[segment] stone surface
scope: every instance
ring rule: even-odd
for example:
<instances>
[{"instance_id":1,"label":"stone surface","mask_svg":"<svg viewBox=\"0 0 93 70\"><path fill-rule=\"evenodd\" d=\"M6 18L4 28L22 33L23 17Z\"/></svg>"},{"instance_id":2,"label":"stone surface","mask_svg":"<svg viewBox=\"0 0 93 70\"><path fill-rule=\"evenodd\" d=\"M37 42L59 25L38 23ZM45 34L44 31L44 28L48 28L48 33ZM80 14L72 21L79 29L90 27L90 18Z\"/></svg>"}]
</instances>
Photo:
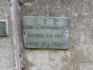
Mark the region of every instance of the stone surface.
<instances>
[{"instance_id":1,"label":"stone surface","mask_svg":"<svg viewBox=\"0 0 93 70\"><path fill-rule=\"evenodd\" d=\"M42 50L24 49L23 47L24 51L23 52L25 64L24 66L24 70L93 70L93 66L92 68L93 62L93 0L36 0L32 2L21 2L19 7L20 17L25 16L52 16L56 17L63 16L70 17L71 21L70 25L71 27L71 32L70 49L68 50Z\"/></svg>"},{"instance_id":2,"label":"stone surface","mask_svg":"<svg viewBox=\"0 0 93 70\"><path fill-rule=\"evenodd\" d=\"M79 67L80 69L78 70L92 70L93 68L93 64L91 63L81 63Z\"/></svg>"},{"instance_id":3,"label":"stone surface","mask_svg":"<svg viewBox=\"0 0 93 70\"><path fill-rule=\"evenodd\" d=\"M15 70L15 61L14 54L13 43L12 30L11 16L11 10L10 1L8 0L0 0L0 20L7 20L9 24L8 26L9 28L8 27L9 35L6 37L0 37L0 70Z\"/></svg>"},{"instance_id":4,"label":"stone surface","mask_svg":"<svg viewBox=\"0 0 93 70\"><path fill-rule=\"evenodd\" d=\"M70 25L71 27L71 34L70 45L70 49L68 50L42 50L28 49L24 49L22 45L19 47L22 49L21 52L23 56L24 62L24 70L93 70L93 8L93 0L31 0L33 1L27 0L18 0L20 7L19 5L20 22L22 22L21 21L22 16L52 16L57 17L61 16L70 17L71 21ZM8 31L9 29L9 33L8 37L0 37L0 70L15 70L15 65L14 50L13 45L12 28L12 24L10 20L11 20L11 14L10 9L11 5L9 1L10 0L0 0L0 19L8 19L9 26ZM21 31L22 33L20 26L21 28L21 23L19 25L19 30L20 44L22 44L22 38Z\"/></svg>"}]
</instances>

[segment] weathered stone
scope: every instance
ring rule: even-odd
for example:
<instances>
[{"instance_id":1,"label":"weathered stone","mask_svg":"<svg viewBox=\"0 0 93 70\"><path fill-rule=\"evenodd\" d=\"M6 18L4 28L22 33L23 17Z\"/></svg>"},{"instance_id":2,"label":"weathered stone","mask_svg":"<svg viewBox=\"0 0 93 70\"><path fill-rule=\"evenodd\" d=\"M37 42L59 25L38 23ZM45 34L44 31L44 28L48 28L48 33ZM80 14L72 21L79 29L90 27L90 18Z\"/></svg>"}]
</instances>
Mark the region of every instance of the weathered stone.
<instances>
[{"instance_id":1,"label":"weathered stone","mask_svg":"<svg viewBox=\"0 0 93 70\"><path fill-rule=\"evenodd\" d=\"M24 49L22 45L20 45L21 50L22 50L21 52L23 56L24 62L24 70L93 70L93 46L93 9L93 1L91 0L37 0L30 2L32 0L20 0L19 14L21 18L20 19L21 21L22 16L53 16L57 17L62 16L69 17L71 20L70 27L71 25L71 34L70 45L70 49L68 50L40 50L28 49ZM4 38L0 38L0 70L15 70L15 61L14 56L13 41L12 32L11 15L10 8L11 8L9 0L0 0L0 19L8 19L9 27L9 33L8 37ZM20 26L21 28L21 23L17 26L19 26L19 36L20 40L19 43L22 44L22 32Z\"/></svg>"},{"instance_id":2,"label":"weathered stone","mask_svg":"<svg viewBox=\"0 0 93 70\"><path fill-rule=\"evenodd\" d=\"M0 20L7 20L9 24L8 26L9 28L8 29L9 33L7 37L2 37L4 38L0 37L0 70L15 70L15 61L14 54L13 41L12 29L11 16L11 10L10 1L6 0L0 0Z\"/></svg>"},{"instance_id":3,"label":"weathered stone","mask_svg":"<svg viewBox=\"0 0 93 70\"><path fill-rule=\"evenodd\" d=\"M29 2L25 2L25 3L21 8L20 12L21 16L57 16L57 17L61 16L70 17L71 21L70 25L71 27L71 40L70 47L72 47L68 50L40 50L24 49L24 54L25 68L23 69L28 70L59 70L83 70L85 69L84 66L80 66L83 68L81 69L79 67L81 63L88 63L93 64L92 61L93 61L92 57L93 51L92 47L93 43L93 11L92 6L93 8L93 1L91 0L37 0L31 3ZM92 70L93 68L89 65L87 64L87 69Z\"/></svg>"}]
</instances>

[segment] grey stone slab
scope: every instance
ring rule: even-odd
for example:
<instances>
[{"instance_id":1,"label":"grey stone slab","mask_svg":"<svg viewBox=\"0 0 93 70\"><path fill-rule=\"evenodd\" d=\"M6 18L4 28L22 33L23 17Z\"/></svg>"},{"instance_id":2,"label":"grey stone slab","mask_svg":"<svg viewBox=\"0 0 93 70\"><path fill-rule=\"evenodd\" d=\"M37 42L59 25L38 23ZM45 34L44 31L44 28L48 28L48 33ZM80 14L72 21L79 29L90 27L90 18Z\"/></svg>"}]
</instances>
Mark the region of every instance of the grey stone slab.
<instances>
[{"instance_id":1,"label":"grey stone slab","mask_svg":"<svg viewBox=\"0 0 93 70\"><path fill-rule=\"evenodd\" d=\"M69 18L67 17L50 17L38 16L40 17L36 16L24 16L22 21L23 27L23 37L24 47L27 48L44 48L51 49L49 48L54 49L68 49L69 47L69 29L70 31L69 24Z\"/></svg>"}]
</instances>

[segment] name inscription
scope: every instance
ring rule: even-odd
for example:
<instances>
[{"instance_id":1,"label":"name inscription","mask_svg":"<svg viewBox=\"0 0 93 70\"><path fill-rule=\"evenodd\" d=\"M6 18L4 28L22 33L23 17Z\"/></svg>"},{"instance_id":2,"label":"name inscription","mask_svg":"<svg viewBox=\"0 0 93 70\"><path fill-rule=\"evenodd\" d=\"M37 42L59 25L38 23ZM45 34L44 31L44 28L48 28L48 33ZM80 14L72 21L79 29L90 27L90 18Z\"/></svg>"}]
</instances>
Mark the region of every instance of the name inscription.
<instances>
[{"instance_id":1,"label":"name inscription","mask_svg":"<svg viewBox=\"0 0 93 70\"><path fill-rule=\"evenodd\" d=\"M44 17L28 16L24 16L22 20L23 22L22 21L23 28L22 26L23 30L23 37L24 47L27 48L45 48L60 49L68 49L69 47L69 18L65 17Z\"/></svg>"}]
</instances>

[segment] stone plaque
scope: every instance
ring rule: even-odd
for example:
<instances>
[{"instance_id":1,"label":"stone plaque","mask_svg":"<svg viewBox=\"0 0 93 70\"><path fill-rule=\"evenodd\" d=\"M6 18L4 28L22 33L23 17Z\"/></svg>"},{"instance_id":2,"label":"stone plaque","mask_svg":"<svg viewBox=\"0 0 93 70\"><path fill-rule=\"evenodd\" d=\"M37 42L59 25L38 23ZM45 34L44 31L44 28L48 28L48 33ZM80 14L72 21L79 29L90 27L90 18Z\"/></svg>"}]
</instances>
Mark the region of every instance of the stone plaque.
<instances>
[{"instance_id":1,"label":"stone plaque","mask_svg":"<svg viewBox=\"0 0 93 70\"><path fill-rule=\"evenodd\" d=\"M8 29L7 28L7 21L5 20L0 20L0 36L2 37L3 36L7 36Z\"/></svg>"},{"instance_id":2,"label":"stone plaque","mask_svg":"<svg viewBox=\"0 0 93 70\"><path fill-rule=\"evenodd\" d=\"M34 16L24 16L22 20L22 22L23 28L22 26L23 32L23 37L24 47L27 48L44 48L51 49L49 48L54 49L68 49L69 47L69 18L67 17L44 17L40 16L42 17Z\"/></svg>"}]
</instances>

